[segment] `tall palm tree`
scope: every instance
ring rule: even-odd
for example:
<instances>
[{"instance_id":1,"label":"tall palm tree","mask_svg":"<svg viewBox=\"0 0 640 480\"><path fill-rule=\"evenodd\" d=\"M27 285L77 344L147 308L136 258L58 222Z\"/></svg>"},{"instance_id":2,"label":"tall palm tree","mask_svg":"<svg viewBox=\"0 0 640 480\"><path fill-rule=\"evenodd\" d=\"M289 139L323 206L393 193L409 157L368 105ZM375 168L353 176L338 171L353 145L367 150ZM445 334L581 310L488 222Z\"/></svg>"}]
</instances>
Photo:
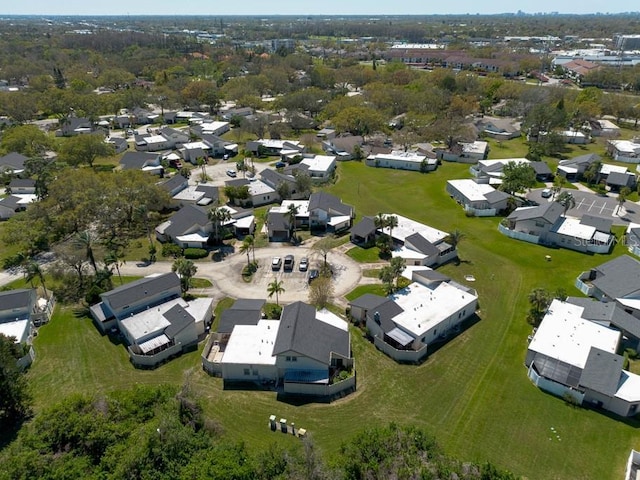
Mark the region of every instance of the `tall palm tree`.
<instances>
[{"instance_id":1,"label":"tall palm tree","mask_svg":"<svg viewBox=\"0 0 640 480\"><path fill-rule=\"evenodd\" d=\"M269 299L274 295L276 296L276 304L279 305L279 294L286 292L283 286L283 281L278 281L276 277L272 282L268 284L267 289Z\"/></svg>"},{"instance_id":2,"label":"tall palm tree","mask_svg":"<svg viewBox=\"0 0 640 480\"><path fill-rule=\"evenodd\" d=\"M563 215L566 216L567 211L575 207L576 205L575 199L571 193L566 191L559 194L556 201L562 205L564 210Z\"/></svg>"},{"instance_id":3,"label":"tall palm tree","mask_svg":"<svg viewBox=\"0 0 640 480\"><path fill-rule=\"evenodd\" d=\"M455 249L460 242L465 236L460 230L456 229L449 233L447 237L447 242Z\"/></svg>"},{"instance_id":4,"label":"tall palm tree","mask_svg":"<svg viewBox=\"0 0 640 480\"><path fill-rule=\"evenodd\" d=\"M627 198L631 193L631 189L628 187L624 187L620 189L618 196L618 205L616 211L616 215L619 215L620 210L624 205L625 202Z\"/></svg>"},{"instance_id":5,"label":"tall palm tree","mask_svg":"<svg viewBox=\"0 0 640 480\"><path fill-rule=\"evenodd\" d=\"M386 217L383 213L379 212L374 218L374 224L377 229L381 230L382 234L384 229L387 225L387 221Z\"/></svg>"},{"instance_id":6,"label":"tall palm tree","mask_svg":"<svg viewBox=\"0 0 640 480\"><path fill-rule=\"evenodd\" d=\"M39 279L44 291L45 298L48 302L49 298L47 292L44 275L42 270L40 266L37 262L30 258L24 266L24 270L25 280L31 284L32 288L35 288L33 281L36 277Z\"/></svg>"},{"instance_id":7,"label":"tall palm tree","mask_svg":"<svg viewBox=\"0 0 640 480\"><path fill-rule=\"evenodd\" d=\"M212 223L214 231L214 240L217 244L221 239L221 230L224 224L231 219L231 215L228 209L222 206L218 206L211 209L208 216Z\"/></svg>"},{"instance_id":8,"label":"tall palm tree","mask_svg":"<svg viewBox=\"0 0 640 480\"><path fill-rule=\"evenodd\" d=\"M84 249L86 258L90 263L94 270L94 273L97 274L98 270L96 260L95 261L94 249L97 245L99 239L96 234L95 234L89 230L85 230L77 233L73 240L74 245L78 248Z\"/></svg>"},{"instance_id":9,"label":"tall palm tree","mask_svg":"<svg viewBox=\"0 0 640 480\"><path fill-rule=\"evenodd\" d=\"M252 246L251 245L247 240L245 236L245 239L241 245L239 249L240 253L246 253L247 255L247 269L250 269L251 267L250 254Z\"/></svg>"},{"instance_id":10,"label":"tall palm tree","mask_svg":"<svg viewBox=\"0 0 640 480\"><path fill-rule=\"evenodd\" d=\"M296 217L299 212L299 206L295 205L296 204L290 203L288 207L286 215L289 222L290 233L290 237L294 238L295 231L296 227Z\"/></svg>"},{"instance_id":11,"label":"tall palm tree","mask_svg":"<svg viewBox=\"0 0 640 480\"><path fill-rule=\"evenodd\" d=\"M104 260L105 268L113 264L118 274L121 286L123 282L120 270L121 261L120 256L115 250L111 250L106 253Z\"/></svg>"},{"instance_id":12,"label":"tall palm tree","mask_svg":"<svg viewBox=\"0 0 640 480\"><path fill-rule=\"evenodd\" d=\"M253 260L254 264L255 262L255 240L254 236L249 234L250 235L246 235L243 241L243 242L248 244L252 252Z\"/></svg>"},{"instance_id":13,"label":"tall palm tree","mask_svg":"<svg viewBox=\"0 0 640 480\"><path fill-rule=\"evenodd\" d=\"M176 272L180 278L181 288L183 294L186 294L190 286L191 278L197 273L197 268L194 263L190 260L183 258L179 258L173 263L172 267L172 271Z\"/></svg>"},{"instance_id":14,"label":"tall palm tree","mask_svg":"<svg viewBox=\"0 0 640 480\"><path fill-rule=\"evenodd\" d=\"M393 241L392 232L394 228L398 226L399 222L397 216L393 215L387 215L386 218L386 225L389 229L389 235L391 238L392 243Z\"/></svg>"}]
</instances>

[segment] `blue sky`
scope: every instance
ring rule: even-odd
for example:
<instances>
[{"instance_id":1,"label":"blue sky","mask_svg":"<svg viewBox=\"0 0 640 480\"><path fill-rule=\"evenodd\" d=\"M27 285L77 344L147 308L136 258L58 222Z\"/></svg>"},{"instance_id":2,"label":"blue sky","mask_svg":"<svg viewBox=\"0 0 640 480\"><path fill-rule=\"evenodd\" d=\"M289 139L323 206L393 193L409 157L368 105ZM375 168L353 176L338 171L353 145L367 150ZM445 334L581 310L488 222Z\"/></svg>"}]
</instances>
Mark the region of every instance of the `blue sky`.
<instances>
[{"instance_id":1,"label":"blue sky","mask_svg":"<svg viewBox=\"0 0 640 480\"><path fill-rule=\"evenodd\" d=\"M188 15L343 15L359 14L370 15L395 14L423 14L497 13L523 11L529 13L556 11L562 13L618 13L632 10L639 11L640 5L628 0L611 0L604 2L597 0L570 1L566 0L493 0L489 1L467 0L451 0L447 1L423 0L372 1L368 0L322 0L318 1L284 0L246 0L234 1L196 0L61 0L25 0L19 1L3 0L0 6L0 15L24 14L37 15L134 15L146 14L173 15L179 14Z\"/></svg>"}]
</instances>

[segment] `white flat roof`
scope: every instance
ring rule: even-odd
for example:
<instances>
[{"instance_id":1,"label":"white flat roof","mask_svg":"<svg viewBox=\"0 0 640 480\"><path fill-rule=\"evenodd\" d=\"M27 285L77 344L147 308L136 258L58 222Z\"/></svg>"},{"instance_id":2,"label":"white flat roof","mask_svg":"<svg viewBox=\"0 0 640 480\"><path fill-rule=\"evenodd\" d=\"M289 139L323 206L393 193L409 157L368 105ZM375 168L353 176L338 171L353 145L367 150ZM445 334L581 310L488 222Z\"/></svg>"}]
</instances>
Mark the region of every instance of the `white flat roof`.
<instances>
[{"instance_id":1,"label":"white flat roof","mask_svg":"<svg viewBox=\"0 0 640 480\"><path fill-rule=\"evenodd\" d=\"M425 255L419 252L408 248L402 245L402 247L395 249L391 252L393 258L398 257L408 259L417 260L421 260L425 258ZM421 267L424 268L426 267Z\"/></svg>"},{"instance_id":2,"label":"white flat roof","mask_svg":"<svg viewBox=\"0 0 640 480\"><path fill-rule=\"evenodd\" d=\"M166 142L169 140L167 138L162 135L150 135L152 136L144 137L143 139L147 144L154 143L161 143Z\"/></svg>"},{"instance_id":3,"label":"white flat roof","mask_svg":"<svg viewBox=\"0 0 640 480\"><path fill-rule=\"evenodd\" d=\"M481 184L477 183L471 179L454 179L446 182L450 184L470 201L481 201L486 200L486 194L495 191L494 187L488 184Z\"/></svg>"},{"instance_id":4,"label":"white flat roof","mask_svg":"<svg viewBox=\"0 0 640 480\"><path fill-rule=\"evenodd\" d=\"M385 154L381 153L373 155L368 158L375 159L379 159L388 160L409 162L416 163L422 163L427 157L416 152L393 151L389 154Z\"/></svg>"},{"instance_id":5,"label":"white flat roof","mask_svg":"<svg viewBox=\"0 0 640 480\"><path fill-rule=\"evenodd\" d=\"M230 125L229 124L229 122L219 121L214 121L212 122L205 122L201 125L203 132L211 131L215 131Z\"/></svg>"},{"instance_id":6,"label":"white flat roof","mask_svg":"<svg viewBox=\"0 0 640 480\"><path fill-rule=\"evenodd\" d=\"M472 304L478 299L475 295L457 288L447 283L441 283L434 290L417 283L413 283L390 297L405 311L393 318L393 322L417 338L436 326L464 307Z\"/></svg>"},{"instance_id":7,"label":"white flat roof","mask_svg":"<svg viewBox=\"0 0 640 480\"><path fill-rule=\"evenodd\" d=\"M615 354L621 334L617 331L582 318L584 308L554 299L529 345L529 350L540 353L546 356L580 368L584 368L590 349L594 347Z\"/></svg>"},{"instance_id":8,"label":"white flat roof","mask_svg":"<svg viewBox=\"0 0 640 480\"><path fill-rule=\"evenodd\" d=\"M16 338L16 343L20 343L26 340L29 321L28 319L19 320L8 322L0 323L0 334L4 335L8 337L12 337Z\"/></svg>"},{"instance_id":9,"label":"white flat roof","mask_svg":"<svg viewBox=\"0 0 640 480\"><path fill-rule=\"evenodd\" d=\"M614 145L617 150L624 153L632 153L636 154L640 152L640 144L627 140L610 140L609 142Z\"/></svg>"},{"instance_id":10,"label":"white flat roof","mask_svg":"<svg viewBox=\"0 0 640 480\"><path fill-rule=\"evenodd\" d=\"M351 220L351 216L333 216L328 219L328 225L333 226L338 226Z\"/></svg>"},{"instance_id":11,"label":"white flat roof","mask_svg":"<svg viewBox=\"0 0 640 480\"><path fill-rule=\"evenodd\" d=\"M232 364L265 365L275 365L277 359L272 354L280 322L279 320L260 320L257 325L237 325L234 327L223 355L221 363Z\"/></svg>"},{"instance_id":12,"label":"white flat roof","mask_svg":"<svg viewBox=\"0 0 640 480\"><path fill-rule=\"evenodd\" d=\"M135 341L153 333L160 333L171 324L163 315L167 310L178 304L184 307L188 304L181 298L178 298L146 310L121 320L121 327L129 333L129 337Z\"/></svg>"},{"instance_id":13,"label":"white flat roof","mask_svg":"<svg viewBox=\"0 0 640 480\"><path fill-rule=\"evenodd\" d=\"M344 331L348 331L348 323L333 313L325 309L323 309L316 312L316 319L340 329Z\"/></svg>"},{"instance_id":14,"label":"white flat roof","mask_svg":"<svg viewBox=\"0 0 640 480\"><path fill-rule=\"evenodd\" d=\"M622 173L626 173L628 172L628 168L624 166L620 166L608 164L601 164L600 173L603 174L607 174L607 175L614 172Z\"/></svg>"},{"instance_id":15,"label":"white flat roof","mask_svg":"<svg viewBox=\"0 0 640 480\"><path fill-rule=\"evenodd\" d=\"M462 149L464 153L483 153L487 150L488 146L488 142L482 141L475 141L471 143L461 143Z\"/></svg>"},{"instance_id":16,"label":"white flat roof","mask_svg":"<svg viewBox=\"0 0 640 480\"><path fill-rule=\"evenodd\" d=\"M478 160L478 166L490 167L491 166L500 164L505 165L509 163L522 164L527 164L531 162L525 158L507 158L509 159L486 160Z\"/></svg>"},{"instance_id":17,"label":"white flat roof","mask_svg":"<svg viewBox=\"0 0 640 480\"><path fill-rule=\"evenodd\" d=\"M235 224L236 228L249 228L254 224L255 220L255 216L253 215L250 215L243 217L236 220Z\"/></svg>"},{"instance_id":18,"label":"white flat roof","mask_svg":"<svg viewBox=\"0 0 640 480\"><path fill-rule=\"evenodd\" d=\"M312 158L304 158L300 163L309 166L309 170L314 171L326 172L335 164L336 156L316 155Z\"/></svg>"},{"instance_id":19,"label":"white flat roof","mask_svg":"<svg viewBox=\"0 0 640 480\"><path fill-rule=\"evenodd\" d=\"M250 194L253 196L258 195L262 195L272 193L276 191L271 187L265 183L259 180L255 180L257 181L253 181L248 185Z\"/></svg>"},{"instance_id":20,"label":"white flat roof","mask_svg":"<svg viewBox=\"0 0 640 480\"><path fill-rule=\"evenodd\" d=\"M174 201L175 200L190 201L197 202L205 196L205 192L197 191L198 185L190 185L173 196Z\"/></svg>"},{"instance_id":21,"label":"white flat roof","mask_svg":"<svg viewBox=\"0 0 640 480\"><path fill-rule=\"evenodd\" d=\"M419 233L431 243L435 244L447 237L449 233L447 233L400 215L394 214L382 214L385 216L392 215L396 217L399 225L392 230L393 237L398 240L404 242L405 238L414 234L415 233ZM390 229L386 228L383 231L388 234Z\"/></svg>"},{"instance_id":22,"label":"white flat roof","mask_svg":"<svg viewBox=\"0 0 640 480\"><path fill-rule=\"evenodd\" d=\"M198 142L192 142L183 144L184 149L198 149L207 150L211 149L211 146L206 143L201 141L196 141Z\"/></svg>"},{"instance_id":23,"label":"white flat roof","mask_svg":"<svg viewBox=\"0 0 640 480\"><path fill-rule=\"evenodd\" d=\"M640 401L640 376L636 374L623 370L621 375L619 384L615 396L616 397L628 402L635 402Z\"/></svg>"},{"instance_id":24,"label":"white flat roof","mask_svg":"<svg viewBox=\"0 0 640 480\"><path fill-rule=\"evenodd\" d=\"M297 146L300 144L300 141L294 140L284 140L264 139L260 139L255 141L268 148L272 148L281 149L284 147L285 143Z\"/></svg>"},{"instance_id":25,"label":"white flat roof","mask_svg":"<svg viewBox=\"0 0 640 480\"><path fill-rule=\"evenodd\" d=\"M581 224L579 219L569 217L565 217L560 224L555 230L556 233L584 240L591 240L596 232L596 227L588 225Z\"/></svg>"},{"instance_id":26,"label":"white flat roof","mask_svg":"<svg viewBox=\"0 0 640 480\"><path fill-rule=\"evenodd\" d=\"M309 208L309 200L283 200L280 206L275 206L271 208L271 211L274 212L286 214L288 211L290 205L294 205L298 208L298 212L297 216L305 217L309 215L308 206Z\"/></svg>"},{"instance_id":27,"label":"white flat roof","mask_svg":"<svg viewBox=\"0 0 640 480\"><path fill-rule=\"evenodd\" d=\"M21 194L17 193L11 195L17 197L20 199L17 203L21 205L26 204L28 204L36 201L37 199L37 195L33 194Z\"/></svg>"},{"instance_id":28,"label":"white flat roof","mask_svg":"<svg viewBox=\"0 0 640 480\"><path fill-rule=\"evenodd\" d=\"M203 234L199 232L184 235L176 236L176 239L181 242L205 242L208 240L209 236L208 234Z\"/></svg>"}]
</instances>

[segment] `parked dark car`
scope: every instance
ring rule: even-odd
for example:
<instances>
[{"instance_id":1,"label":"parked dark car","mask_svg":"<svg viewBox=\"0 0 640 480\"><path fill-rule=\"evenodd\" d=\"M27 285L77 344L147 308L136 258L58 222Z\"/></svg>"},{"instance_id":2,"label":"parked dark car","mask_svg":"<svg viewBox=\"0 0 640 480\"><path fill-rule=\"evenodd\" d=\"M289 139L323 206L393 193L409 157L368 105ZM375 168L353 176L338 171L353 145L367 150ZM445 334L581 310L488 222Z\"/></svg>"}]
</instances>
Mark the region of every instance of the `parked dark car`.
<instances>
[{"instance_id":1,"label":"parked dark car","mask_svg":"<svg viewBox=\"0 0 640 480\"><path fill-rule=\"evenodd\" d=\"M319 277L319 270L315 269L313 269L309 271L308 284L309 282L309 284Z\"/></svg>"},{"instance_id":2,"label":"parked dark car","mask_svg":"<svg viewBox=\"0 0 640 480\"><path fill-rule=\"evenodd\" d=\"M284 269L285 271L289 271L293 270L294 264L294 256L292 255L286 255L284 259Z\"/></svg>"}]
</instances>

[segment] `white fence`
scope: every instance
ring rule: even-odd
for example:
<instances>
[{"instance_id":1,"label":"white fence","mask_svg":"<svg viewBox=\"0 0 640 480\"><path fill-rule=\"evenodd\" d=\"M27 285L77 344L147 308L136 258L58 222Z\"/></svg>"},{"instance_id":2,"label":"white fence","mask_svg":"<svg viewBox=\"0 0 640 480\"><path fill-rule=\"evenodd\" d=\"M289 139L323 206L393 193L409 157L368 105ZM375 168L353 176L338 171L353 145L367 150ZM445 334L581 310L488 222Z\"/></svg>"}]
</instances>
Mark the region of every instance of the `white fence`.
<instances>
[{"instance_id":1,"label":"white fence","mask_svg":"<svg viewBox=\"0 0 640 480\"><path fill-rule=\"evenodd\" d=\"M329 385L323 384L306 383L284 382L284 391L286 394L299 395L309 395L321 397L333 397L338 395L343 392L355 391L356 387L356 374L354 370L354 374L346 379Z\"/></svg>"},{"instance_id":2,"label":"white fence","mask_svg":"<svg viewBox=\"0 0 640 480\"><path fill-rule=\"evenodd\" d=\"M380 337L376 336L374 339L374 345L380 350L396 361L405 363L418 363L426 357L428 352L427 344L418 350L400 350L395 348L387 343Z\"/></svg>"},{"instance_id":3,"label":"white fence","mask_svg":"<svg viewBox=\"0 0 640 480\"><path fill-rule=\"evenodd\" d=\"M35 358L35 352L32 345L31 345L28 352L22 357L17 361L17 363L18 367L22 370L24 370L30 366L33 362Z\"/></svg>"},{"instance_id":4,"label":"white fence","mask_svg":"<svg viewBox=\"0 0 640 480\"><path fill-rule=\"evenodd\" d=\"M522 232L512 230L508 228L501 224L499 224L498 229L501 233L511 238L536 244L539 244L539 237L535 235L529 234Z\"/></svg>"},{"instance_id":5,"label":"white fence","mask_svg":"<svg viewBox=\"0 0 640 480\"><path fill-rule=\"evenodd\" d=\"M492 209L476 209L472 207L468 206L465 206L464 209L466 213L474 216L481 217L485 217L496 216L497 212L496 208Z\"/></svg>"},{"instance_id":6,"label":"white fence","mask_svg":"<svg viewBox=\"0 0 640 480\"><path fill-rule=\"evenodd\" d=\"M172 346L154 355L142 355L134 353L129 346L129 352L131 360L134 366L143 368L154 367L167 360L171 357L180 354L182 351L182 344L180 343Z\"/></svg>"}]
</instances>

